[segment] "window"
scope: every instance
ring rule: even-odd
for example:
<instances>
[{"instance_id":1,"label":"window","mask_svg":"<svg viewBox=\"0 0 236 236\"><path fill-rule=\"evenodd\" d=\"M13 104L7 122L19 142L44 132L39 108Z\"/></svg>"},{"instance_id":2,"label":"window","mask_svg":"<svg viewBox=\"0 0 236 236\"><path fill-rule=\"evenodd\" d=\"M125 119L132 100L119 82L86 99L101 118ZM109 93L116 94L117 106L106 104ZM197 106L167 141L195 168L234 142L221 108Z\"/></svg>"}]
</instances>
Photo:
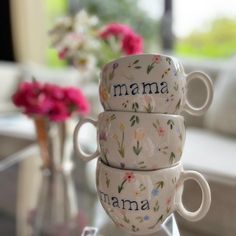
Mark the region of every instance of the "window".
<instances>
[{"instance_id":1,"label":"window","mask_svg":"<svg viewBox=\"0 0 236 236\"><path fill-rule=\"evenodd\" d=\"M173 0L174 5L173 12L174 17L173 24L173 29L176 36L175 50L179 55L195 57L216 58L229 57L236 53L236 1L232 0L223 1L221 0L211 0L207 1L203 0L194 1L182 0Z\"/></svg>"}]
</instances>

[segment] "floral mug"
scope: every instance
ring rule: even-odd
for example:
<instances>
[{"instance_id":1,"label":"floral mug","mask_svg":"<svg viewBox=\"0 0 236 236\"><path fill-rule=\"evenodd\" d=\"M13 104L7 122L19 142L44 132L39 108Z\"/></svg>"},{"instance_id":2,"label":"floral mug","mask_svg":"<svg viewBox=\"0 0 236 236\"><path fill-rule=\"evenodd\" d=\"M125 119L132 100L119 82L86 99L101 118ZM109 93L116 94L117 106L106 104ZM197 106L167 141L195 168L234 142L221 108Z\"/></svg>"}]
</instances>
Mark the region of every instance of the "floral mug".
<instances>
[{"instance_id":1,"label":"floral mug","mask_svg":"<svg viewBox=\"0 0 236 236\"><path fill-rule=\"evenodd\" d=\"M185 219L191 221L197 221L201 219L205 216L209 209L211 201L211 195L208 183L200 173L193 171L184 171L182 165L179 164L170 168L152 171L136 171L124 170L110 167L102 163L99 159L97 165L96 180L97 190L100 201L104 209L117 226L132 234L150 234L159 230L161 225L168 216L176 211ZM182 200L182 195L184 182L189 179L196 181L200 188L202 193L202 201L199 208L193 212L188 211L184 206Z\"/></svg>"},{"instance_id":2,"label":"floral mug","mask_svg":"<svg viewBox=\"0 0 236 236\"><path fill-rule=\"evenodd\" d=\"M139 54L120 58L110 62L103 67L99 87L100 100L104 109L106 110L125 111L156 113L179 114L184 110L193 115L201 115L206 112L211 104L213 96L213 87L211 79L203 72L196 71L189 74L185 74L181 63L176 58L164 55L154 54ZM204 104L200 107L195 107L191 105L187 97L187 90L189 83L194 79L202 80L207 90L207 96Z\"/></svg>"},{"instance_id":3,"label":"floral mug","mask_svg":"<svg viewBox=\"0 0 236 236\"><path fill-rule=\"evenodd\" d=\"M87 118L88 119L81 119L77 125L74 132L74 148L77 155L85 161L88 161L101 155L103 162L110 166L118 168L137 170L151 170L169 167L175 165L180 161L185 141L185 132L184 117L177 115L140 113L130 112L107 111L99 114L98 121ZM84 152L79 144L79 132L82 126L89 123L97 127L97 149L94 153L90 154Z\"/></svg>"}]
</instances>

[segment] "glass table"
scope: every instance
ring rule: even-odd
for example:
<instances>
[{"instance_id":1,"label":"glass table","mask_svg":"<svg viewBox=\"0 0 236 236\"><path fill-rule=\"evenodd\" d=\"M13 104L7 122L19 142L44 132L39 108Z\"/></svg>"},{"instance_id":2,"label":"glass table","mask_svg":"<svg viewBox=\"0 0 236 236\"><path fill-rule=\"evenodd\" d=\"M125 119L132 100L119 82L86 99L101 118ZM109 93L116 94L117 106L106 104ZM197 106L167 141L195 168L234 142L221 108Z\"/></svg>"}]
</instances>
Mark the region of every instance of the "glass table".
<instances>
[{"instance_id":1,"label":"glass table","mask_svg":"<svg viewBox=\"0 0 236 236\"><path fill-rule=\"evenodd\" d=\"M34 206L37 196L36 191L38 187L40 170L39 171L40 161L37 145L36 146L34 135L22 136L14 134L10 134L5 131L0 132L0 150L3 150L0 154L0 185L2 188L0 194L0 235L19 236L26 236L32 233L29 222L29 211ZM79 211L79 223L82 230L82 236L111 236L130 235L116 227L108 217L100 204L96 194L95 185L95 168L94 164L88 165L75 158L75 168L73 172L73 176L75 187L77 194L77 200ZM180 236L174 215L171 215L163 225L162 230L152 235L159 236ZM90 131L86 131L84 142L88 143L88 139L91 135Z\"/></svg>"}]
</instances>

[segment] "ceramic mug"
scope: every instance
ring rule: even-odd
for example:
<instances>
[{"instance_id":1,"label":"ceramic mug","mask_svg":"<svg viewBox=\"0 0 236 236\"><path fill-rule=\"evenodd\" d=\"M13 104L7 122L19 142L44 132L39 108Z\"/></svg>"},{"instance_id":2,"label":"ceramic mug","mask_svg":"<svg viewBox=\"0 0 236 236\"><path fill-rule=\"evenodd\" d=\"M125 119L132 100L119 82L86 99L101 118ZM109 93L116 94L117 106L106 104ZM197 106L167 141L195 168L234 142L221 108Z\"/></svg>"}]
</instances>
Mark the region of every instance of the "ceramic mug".
<instances>
[{"instance_id":1,"label":"ceramic mug","mask_svg":"<svg viewBox=\"0 0 236 236\"><path fill-rule=\"evenodd\" d=\"M213 87L211 79L203 72L196 71L189 74L185 74L181 63L176 58L164 55L154 54L140 54L120 58L110 62L103 67L99 87L100 100L104 109L106 110L147 112L171 114L179 114L184 110L193 115L201 115L206 112L211 104L213 96ZM191 105L187 97L187 89L190 81L194 79L201 80L204 84L207 90L207 96L204 104L200 107L195 107Z\"/></svg>"},{"instance_id":2,"label":"ceramic mug","mask_svg":"<svg viewBox=\"0 0 236 236\"><path fill-rule=\"evenodd\" d=\"M179 162L181 158L185 140L185 132L184 117L177 115L157 114L126 112L107 111L99 114L97 121L89 118L81 119L77 125L74 132L74 145L75 153L85 161L88 161L101 155L103 162L110 166L121 168L137 170L151 170L169 167ZM97 149L94 153L90 154L84 152L79 144L79 132L82 126L89 123L90 123L97 128Z\"/></svg>"},{"instance_id":3,"label":"ceramic mug","mask_svg":"<svg viewBox=\"0 0 236 236\"><path fill-rule=\"evenodd\" d=\"M115 224L132 234L150 234L159 230L161 225L169 215L176 211L185 219L191 221L197 221L201 219L205 216L209 209L211 201L211 195L208 183L200 173L193 171L184 171L181 164L179 164L170 168L152 171L136 171L124 170L110 167L102 163L102 161L98 159L96 177L96 182L99 199L103 207ZM200 188L202 193L202 201L199 209L193 212L188 211L184 206L182 200L182 195L184 182L189 179L196 181Z\"/></svg>"}]
</instances>

